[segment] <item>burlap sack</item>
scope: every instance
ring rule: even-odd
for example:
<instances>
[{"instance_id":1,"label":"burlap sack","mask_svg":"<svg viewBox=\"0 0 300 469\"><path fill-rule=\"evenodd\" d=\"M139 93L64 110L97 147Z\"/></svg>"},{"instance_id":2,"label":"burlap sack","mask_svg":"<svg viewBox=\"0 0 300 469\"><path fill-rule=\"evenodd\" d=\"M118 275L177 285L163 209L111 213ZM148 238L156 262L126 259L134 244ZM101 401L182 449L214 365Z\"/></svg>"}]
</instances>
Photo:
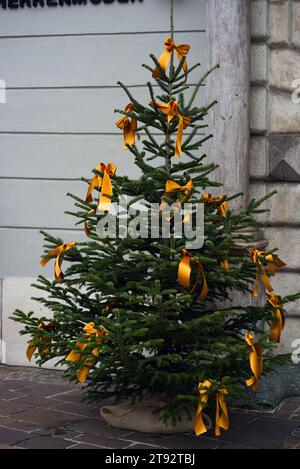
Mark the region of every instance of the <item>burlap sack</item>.
<instances>
[{"instance_id":1,"label":"burlap sack","mask_svg":"<svg viewBox=\"0 0 300 469\"><path fill-rule=\"evenodd\" d=\"M181 421L179 421L175 427L170 423L164 423L159 417L164 404L159 397L149 397L133 404L127 401L116 405L102 407L100 413L105 422L113 427L146 433L172 434L179 433L188 433L194 431L194 421L189 419L185 412L181 417ZM212 423L210 419L207 415L203 414L204 421L208 429L212 429Z\"/></svg>"}]
</instances>

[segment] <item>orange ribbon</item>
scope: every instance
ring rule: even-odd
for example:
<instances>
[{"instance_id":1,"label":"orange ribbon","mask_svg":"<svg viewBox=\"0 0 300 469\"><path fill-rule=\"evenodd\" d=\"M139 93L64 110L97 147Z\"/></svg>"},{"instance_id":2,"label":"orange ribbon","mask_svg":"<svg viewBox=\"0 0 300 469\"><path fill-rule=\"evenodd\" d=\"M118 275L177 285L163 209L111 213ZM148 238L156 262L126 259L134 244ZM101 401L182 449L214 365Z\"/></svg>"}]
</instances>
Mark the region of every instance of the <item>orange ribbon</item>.
<instances>
[{"instance_id":1,"label":"orange ribbon","mask_svg":"<svg viewBox=\"0 0 300 469\"><path fill-rule=\"evenodd\" d=\"M274 316L270 332L270 341L273 342L280 344L282 332L284 330L285 324L285 317L282 304L281 305L281 300L280 296L267 294L267 300L270 305L274 308Z\"/></svg>"},{"instance_id":2,"label":"orange ribbon","mask_svg":"<svg viewBox=\"0 0 300 469\"><path fill-rule=\"evenodd\" d=\"M86 348L91 340L95 338L95 341L98 346L93 349L91 353L95 358L98 358L100 354L99 345L101 345L103 338L108 336L108 332L102 325L100 328L96 328L94 323L92 322L86 325L83 329L87 340L85 343L80 341L76 343L75 347L80 349L81 352L71 351L67 357L66 356L66 361L71 361L76 362L80 361L83 354L82 353ZM82 369L79 370L77 374L77 378L80 383L84 382L88 376L91 367L95 364L96 360L89 358L83 361L84 365Z\"/></svg>"},{"instance_id":3,"label":"orange ribbon","mask_svg":"<svg viewBox=\"0 0 300 469\"><path fill-rule=\"evenodd\" d=\"M164 197L167 197L173 193L177 191L182 193L184 197L183 198L182 200L177 199L177 203L181 205L182 204L189 198L191 193L193 189L193 182L191 178L186 185L181 186L176 182L171 180L167 180L165 187L165 191L162 202L161 203L160 209L163 210L168 204L166 200L164 200Z\"/></svg>"},{"instance_id":4,"label":"orange ribbon","mask_svg":"<svg viewBox=\"0 0 300 469\"><path fill-rule=\"evenodd\" d=\"M35 341L31 340L28 344L28 346L26 352L27 359L31 362L33 355L38 347L41 358L43 358L50 350L51 342L48 338L42 337L38 339L40 344L36 345ZM52 330L54 326L52 322L51 321L48 325L42 322L38 325L38 329L47 330L45 331L50 331Z\"/></svg>"},{"instance_id":5,"label":"orange ribbon","mask_svg":"<svg viewBox=\"0 0 300 469\"><path fill-rule=\"evenodd\" d=\"M220 266L225 272L229 272L229 261L226 259L220 262Z\"/></svg>"},{"instance_id":6,"label":"orange ribbon","mask_svg":"<svg viewBox=\"0 0 300 469\"><path fill-rule=\"evenodd\" d=\"M85 201L87 203L93 202L93 198L92 193L96 187L100 192L99 196L99 200L97 209L102 212L110 210L111 202L111 198L113 194L113 190L112 183L110 177L115 175L117 168L113 163L108 163L107 167L103 162L95 168L99 172L103 173L102 178L99 174L95 174L90 183L87 193Z\"/></svg>"},{"instance_id":7,"label":"orange ribbon","mask_svg":"<svg viewBox=\"0 0 300 469\"><path fill-rule=\"evenodd\" d=\"M178 281L181 286L186 289L190 288L190 280L192 268L191 264L193 261L197 271L196 279L192 288L190 291L190 295L194 293L196 289L200 273L202 274L202 278L203 282L202 289L199 296L199 300L203 301L206 299L208 292L208 287L207 283L204 269L202 263L191 256L190 252L184 248L183 252L183 256L179 264L178 273Z\"/></svg>"},{"instance_id":8,"label":"orange ribbon","mask_svg":"<svg viewBox=\"0 0 300 469\"><path fill-rule=\"evenodd\" d=\"M263 345L258 343L254 345L254 338L251 333L247 333L245 337L246 342L251 349L249 356L250 362L250 366L253 373L252 377L246 381L247 386L250 387L254 391L256 391L258 383L262 373L263 369Z\"/></svg>"},{"instance_id":9,"label":"orange ribbon","mask_svg":"<svg viewBox=\"0 0 300 469\"><path fill-rule=\"evenodd\" d=\"M54 273L55 271L55 279L58 281L62 281L64 278L61 268L62 262L62 254L74 247L78 243L75 241L73 241L69 243L65 243L50 251L48 253L40 262L42 267L44 267L52 258L56 257L55 264Z\"/></svg>"},{"instance_id":10,"label":"orange ribbon","mask_svg":"<svg viewBox=\"0 0 300 469\"><path fill-rule=\"evenodd\" d=\"M218 438L221 434L221 427L225 430L229 430L229 416L226 401L226 396L228 395L228 391L226 387L220 387L216 394L216 413L215 434ZM209 396L209 391L213 384L208 380L205 381L199 384L199 387L198 387L201 400L198 406L196 414L195 430L195 434L199 436L207 432L207 429L204 423L202 414L203 408L207 405ZM221 414L220 409L222 412Z\"/></svg>"},{"instance_id":11,"label":"orange ribbon","mask_svg":"<svg viewBox=\"0 0 300 469\"><path fill-rule=\"evenodd\" d=\"M125 145L124 150L128 149L127 145L131 146L135 144L135 137L137 126L137 120L135 119L131 119L127 116L124 116L116 122L116 126L121 130L123 130L124 138ZM125 107L125 112L129 113L133 111L135 106L131 103Z\"/></svg>"},{"instance_id":12,"label":"orange ribbon","mask_svg":"<svg viewBox=\"0 0 300 469\"><path fill-rule=\"evenodd\" d=\"M265 287L269 292L273 292L273 288L269 280L268 276L264 267L262 263L262 259L267 262L267 269L271 276L276 273L276 268L282 268L287 265L276 255L268 254L264 251L261 251L254 248L250 250L250 254L253 262L257 265L257 269L255 285L253 291L253 296L258 297L259 279L259 275L261 272L261 278Z\"/></svg>"},{"instance_id":13,"label":"orange ribbon","mask_svg":"<svg viewBox=\"0 0 300 469\"><path fill-rule=\"evenodd\" d=\"M153 102L155 101L150 102L155 106L168 117L168 123L170 123L176 116L179 120L178 131L176 143L175 155L179 158L182 154L182 144L183 130L189 126L191 122L191 118L184 116L179 113L179 108L178 101L172 99L168 104Z\"/></svg>"},{"instance_id":14,"label":"orange ribbon","mask_svg":"<svg viewBox=\"0 0 300 469\"><path fill-rule=\"evenodd\" d=\"M174 41L170 38L166 38L164 42L165 49L158 61L162 70L166 72L169 63L171 59L173 53L176 52L179 62L181 62L189 52L190 46L189 44L176 45ZM158 67L155 67L152 77L156 79L160 77L160 71ZM185 74L185 82L187 79L187 64L185 59L182 66Z\"/></svg>"},{"instance_id":15,"label":"orange ribbon","mask_svg":"<svg viewBox=\"0 0 300 469\"><path fill-rule=\"evenodd\" d=\"M222 195L216 196L218 197L213 198L211 194L207 193L208 194L203 194L201 198L206 204L211 205L219 203L224 197ZM226 215L228 211L228 203L226 200L222 202L218 208L217 214L220 216L226 217Z\"/></svg>"}]
</instances>

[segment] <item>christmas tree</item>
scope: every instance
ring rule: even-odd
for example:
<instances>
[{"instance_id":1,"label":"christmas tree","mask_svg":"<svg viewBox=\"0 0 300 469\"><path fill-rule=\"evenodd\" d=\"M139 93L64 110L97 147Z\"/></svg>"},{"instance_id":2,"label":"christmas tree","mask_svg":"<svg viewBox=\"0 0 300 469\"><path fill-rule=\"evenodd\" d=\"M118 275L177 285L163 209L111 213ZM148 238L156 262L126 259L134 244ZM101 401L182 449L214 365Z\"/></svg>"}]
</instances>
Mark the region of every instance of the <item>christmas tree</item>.
<instances>
[{"instance_id":1,"label":"christmas tree","mask_svg":"<svg viewBox=\"0 0 300 469\"><path fill-rule=\"evenodd\" d=\"M103 162L94 168L92 179L82 179L87 185L86 197L70 195L75 200L76 211L71 213L86 232L86 242L65 242L44 232L45 248L42 265L54 260L55 281L40 276L34 286L42 293L36 300L51 312L52 320L16 310L12 318L23 324L22 334L30 334L27 352L29 360L34 354L40 366L53 358L66 367L66 378L85 383L84 390L88 399L99 401L108 398L137 401L147 396L160 396L164 403L159 417L175 425L184 413L194 420L196 435L207 431L202 411L210 408L216 415L215 435L229 428L228 403L245 393L248 388L256 390L262 372L272 371L282 358L274 353L284 327L284 305L300 296L279 297L274 293L270 278L277 270L285 265L274 251L268 252L255 249L243 252L238 247L238 241L253 242L246 229L260 227L255 215L262 212L261 205L265 200L251 200L245 209L233 209L232 201L240 198L242 194L220 194L221 184L210 179L216 165L206 163L200 149L209 138L206 118L214 102L200 108L195 103L211 70L193 88L187 84L189 77L200 65L188 66L189 44L179 45L175 43L173 21L173 4L171 0L171 36L165 40L163 54L158 58L151 55L153 66L144 65L156 82L148 82L149 102L140 103L125 85L120 82L129 102L116 124L123 133L125 147L124 158L133 158L141 173L139 180L119 175L114 162ZM259 289L267 291L266 301L254 306L251 297L258 297ZM195 233L202 215L203 224L193 244L186 228ZM241 305L239 300L242 296L248 299L248 306ZM205 129L206 137L200 135Z\"/></svg>"}]
</instances>

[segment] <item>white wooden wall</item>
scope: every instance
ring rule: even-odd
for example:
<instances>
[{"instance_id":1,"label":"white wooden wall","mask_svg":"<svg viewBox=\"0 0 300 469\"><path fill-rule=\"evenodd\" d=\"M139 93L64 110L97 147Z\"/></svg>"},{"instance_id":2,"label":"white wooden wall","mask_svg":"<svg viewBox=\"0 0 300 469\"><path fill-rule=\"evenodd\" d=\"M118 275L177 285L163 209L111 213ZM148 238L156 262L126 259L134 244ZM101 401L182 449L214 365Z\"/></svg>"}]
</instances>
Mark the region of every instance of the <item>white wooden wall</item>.
<instances>
[{"instance_id":1,"label":"white wooden wall","mask_svg":"<svg viewBox=\"0 0 300 469\"><path fill-rule=\"evenodd\" d=\"M122 151L122 137L115 125L114 109L124 107L129 100L115 84L121 79L139 99L149 100L144 84L150 77L141 65L147 61L150 65L149 53L161 54L169 28L169 0L144 0L144 2L123 4L75 6L60 8L44 8L0 11L0 79L5 80L7 87L7 104L0 104L0 295L1 338L5 344L5 354L0 352L0 361L9 364L28 365L25 355L27 337L19 337L19 326L9 319L15 309L32 310L41 315L47 313L29 298L37 293L30 285L41 272L53 278L53 264L43 271L39 264L42 248L42 238L38 231L42 228L66 240L84 240L83 230L74 228L74 219L63 214L65 210L74 208L71 200L64 194L71 192L84 196L86 186L78 180L83 176L89 177L96 163L114 161L117 165L119 174L137 175L131 155ZM206 0L175 0L176 14L176 42L189 42L192 48L189 58L190 63L206 60Z\"/></svg>"},{"instance_id":2,"label":"white wooden wall","mask_svg":"<svg viewBox=\"0 0 300 469\"><path fill-rule=\"evenodd\" d=\"M128 98L115 84L120 79L132 88L132 92L140 99L149 100L144 84L150 76L140 65L146 62L150 64L149 53L160 54L169 29L169 0L144 0L144 3L78 6L59 8L30 9L0 11L0 78L6 81L7 89L7 104L0 104L0 276L23 277L32 277L40 273L39 259L41 254L42 240L38 230L44 228L60 236L66 240L81 239L83 232L74 230L74 219L64 215L64 210L73 208L72 200L64 196L69 191L83 196L86 186L77 180L82 176L89 176L92 170L100 161L117 163L119 174L136 174L130 154L122 151L121 135L114 123L117 117L114 113L114 108L121 108L128 103ZM206 0L175 0L176 43L189 42L192 47L188 62L205 62L206 46Z\"/></svg>"}]
</instances>

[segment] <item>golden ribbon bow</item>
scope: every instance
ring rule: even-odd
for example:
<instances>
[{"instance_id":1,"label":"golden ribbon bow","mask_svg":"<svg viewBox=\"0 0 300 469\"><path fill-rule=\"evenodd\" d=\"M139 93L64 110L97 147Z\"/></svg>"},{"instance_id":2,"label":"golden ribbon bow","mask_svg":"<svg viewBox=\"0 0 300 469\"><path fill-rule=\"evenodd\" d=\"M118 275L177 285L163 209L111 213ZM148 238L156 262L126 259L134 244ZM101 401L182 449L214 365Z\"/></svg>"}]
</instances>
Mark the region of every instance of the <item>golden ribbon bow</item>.
<instances>
[{"instance_id":1,"label":"golden ribbon bow","mask_svg":"<svg viewBox=\"0 0 300 469\"><path fill-rule=\"evenodd\" d=\"M192 261L194 261L194 264L197 270L196 278L193 286L190 291L190 295L194 293L196 289L200 273L202 274L202 278L203 282L202 289L198 298L202 301L206 299L208 292L208 287L206 279L205 272L203 266L201 262L194 259L188 250L184 249L183 252L183 256L179 264L178 271L178 281L181 286L186 289L190 288L190 280L192 268L191 265Z\"/></svg>"},{"instance_id":2,"label":"golden ribbon bow","mask_svg":"<svg viewBox=\"0 0 300 469\"><path fill-rule=\"evenodd\" d=\"M246 381L247 386L250 387L254 391L256 391L258 383L262 373L263 369L263 344L254 344L254 338L251 333L247 333L245 337L246 342L251 349L249 356L250 362L250 366L253 373L252 377Z\"/></svg>"},{"instance_id":3,"label":"golden ribbon bow","mask_svg":"<svg viewBox=\"0 0 300 469\"><path fill-rule=\"evenodd\" d=\"M211 205L215 204L219 202L224 198L222 197L224 196L220 195L214 198L212 196L210 193L206 193L208 194L203 194L201 198L206 204ZM228 211L228 203L226 200L222 202L218 208L217 213L220 216L226 217L226 215Z\"/></svg>"},{"instance_id":4,"label":"golden ribbon bow","mask_svg":"<svg viewBox=\"0 0 300 469\"><path fill-rule=\"evenodd\" d=\"M188 44L176 45L174 41L170 38L166 38L164 42L165 49L158 61L162 70L166 72L169 63L175 50L177 56L180 63L183 59L188 53L190 49L190 45ZM160 77L160 71L158 67L155 67L152 77L156 79ZM183 68L185 75L185 82L187 79L187 64L185 59L183 63Z\"/></svg>"},{"instance_id":5,"label":"golden ribbon bow","mask_svg":"<svg viewBox=\"0 0 300 469\"><path fill-rule=\"evenodd\" d=\"M215 433L216 437L221 435L221 427L225 430L229 430L229 416L226 401L226 396L228 395L228 391L226 387L220 387L216 394L216 414ZM201 398L201 400L198 406L196 414L195 430L195 434L199 436L207 432L207 429L204 423L203 419L202 412L208 401L209 396L208 395L209 390L213 384L208 380L205 381L199 384L199 387L198 387ZM222 413L219 413L221 409Z\"/></svg>"},{"instance_id":6,"label":"golden ribbon bow","mask_svg":"<svg viewBox=\"0 0 300 469\"><path fill-rule=\"evenodd\" d=\"M273 292L273 288L269 280L268 276L264 267L262 263L263 258L267 263L267 269L271 276L276 273L276 268L282 268L287 265L276 255L268 254L264 251L258 250L254 248L250 250L250 254L253 262L257 265L257 269L255 285L253 291L253 296L258 297L259 279L259 275L261 272L261 278L265 287L269 292Z\"/></svg>"},{"instance_id":7,"label":"golden ribbon bow","mask_svg":"<svg viewBox=\"0 0 300 469\"><path fill-rule=\"evenodd\" d=\"M116 126L121 130L123 130L124 138L125 145L124 150L128 150L127 144L131 146L135 144L135 137L137 126L137 120L135 119L131 119L127 116L124 116L116 122ZM131 103L129 103L125 108L125 112L129 113L133 111L135 106Z\"/></svg>"},{"instance_id":8,"label":"golden ribbon bow","mask_svg":"<svg viewBox=\"0 0 300 469\"><path fill-rule=\"evenodd\" d=\"M176 191L182 192L184 196L183 200L177 200L177 203L181 205L188 199L193 189L193 183L192 179L190 179L187 184L186 184L182 186L177 183L176 182L171 180L167 180L165 187L165 192L163 197L166 197ZM160 209L162 210L169 204L163 199L161 203Z\"/></svg>"},{"instance_id":9,"label":"golden ribbon bow","mask_svg":"<svg viewBox=\"0 0 300 469\"><path fill-rule=\"evenodd\" d=\"M39 344L35 346L35 343L32 339L28 344L28 346L26 352L27 359L31 362L33 355L38 347L41 358L42 358L50 351L51 341L45 337L41 337L40 339L39 337ZM51 321L48 325L42 322L38 325L38 329L46 330L50 331L53 329L54 325Z\"/></svg>"},{"instance_id":10,"label":"golden ribbon bow","mask_svg":"<svg viewBox=\"0 0 300 469\"><path fill-rule=\"evenodd\" d=\"M168 124L176 117L178 117L179 121L178 131L176 143L175 155L179 158L182 154L182 144L183 130L191 124L191 118L184 116L179 113L179 108L178 101L172 99L168 104L153 102L155 101L150 102L155 106L168 117Z\"/></svg>"},{"instance_id":11,"label":"golden ribbon bow","mask_svg":"<svg viewBox=\"0 0 300 469\"><path fill-rule=\"evenodd\" d=\"M280 296L267 294L267 300L272 306L275 309L274 314L274 318L271 326L270 335L270 340L271 342L280 343L282 331L284 330L285 324L285 317L283 309L283 305L281 304L281 300Z\"/></svg>"},{"instance_id":12,"label":"golden ribbon bow","mask_svg":"<svg viewBox=\"0 0 300 469\"><path fill-rule=\"evenodd\" d=\"M50 251L48 253L40 262L42 267L43 267L54 257L56 257L54 270L55 274L55 277L56 281L62 281L64 278L61 268L63 258L60 256L65 252L76 246L77 242L75 241L71 241L73 242L65 243Z\"/></svg>"},{"instance_id":13,"label":"golden ribbon bow","mask_svg":"<svg viewBox=\"0 0 300 469\"><path fill-rule=\"evenodd\" d=\"M100 328L96 328L94 322L90 322L83 329L83 330L88 339L86 343L78 341L75 346L83 352L87 348L88 344L92 337L96 339L96 342L99 346L102 342L102 338L108 336L108 331L102 325ZM85 366L77 372L77 378L80 383L84 382L88 376L91 367L95 364L95 360L89 358L83 361ZM75 351L71 351L66 358L66 361L71 361L76 362L80 361L83 354L79 352ZM97 347L92 350L92 354L95 358L99 358L100 352L99 347Z\"/></svg>"},{"instance_id":14,"label":"golden ribbon bow","mask_svg":"<svg viewBox=\"0 0 300 469\"><path fill-rule=\"evenodd\" d=\"M229 263L228 259L226 259L220 262L220 266L225 272L229 272Z\"/></svg>"},{"instance_id":15,"label":"golden ribbon bow","mask_svg":"<svg viewBox=\"0 0 300 469\"><path fill-rule=\"evenodd\" d=\"M107 167L104 163L102 163L94 168L99 172L103 173L103 176L96 174L91 180L87 193L85 201L86 203L90 203L94 200L92 194L95 188L98 188L100 192L99 196L99 200L97 209L102 212L110 210L111 202L111 198L113 194L113 190L112 183L110 177L115 175L117 168L113 163L108 163Z\"/></svg>"}]
</instances>

